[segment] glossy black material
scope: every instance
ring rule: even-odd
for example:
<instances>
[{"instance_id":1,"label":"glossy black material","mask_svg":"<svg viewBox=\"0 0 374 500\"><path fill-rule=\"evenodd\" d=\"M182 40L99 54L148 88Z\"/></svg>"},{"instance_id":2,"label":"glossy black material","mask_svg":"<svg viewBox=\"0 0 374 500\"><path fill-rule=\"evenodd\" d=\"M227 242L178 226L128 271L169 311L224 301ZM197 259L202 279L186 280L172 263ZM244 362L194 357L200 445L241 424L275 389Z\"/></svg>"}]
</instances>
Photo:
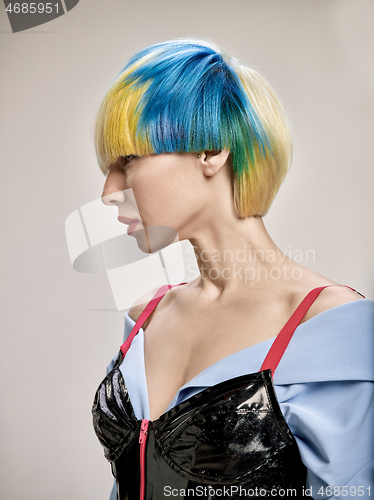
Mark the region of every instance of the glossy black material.
<instances>
[{"instance_id":1,"label":"glossy black material","mask_svg":"<svg viewBox=\"0 0 374 500\"><path fill-rule=\"evenodd\" d=\"M168 495L172 498L198 497L204 499L219 497L234 499L245 498L244 489L249 497L266 496L270 497L287 498L281 489L296 489L288 495L293 498L304 498L302 493L306 478L306 468L302 463L296 442L284 419L275 396L270 370L234 378L206 389L182 402L150 423L146 446L145 499L164 500ZM95 432L104 448L106 457L111 463L113 473L117 480L118 500L138 500L140 485L139 458L139 435L141 421L136 419L122 375L119 368L122 358L121 352L114 367L98 388L92 408ZM212 492L211 487L221 492ZM174 488L174 494L168 494Z\"/></svg>"}]
</instances>

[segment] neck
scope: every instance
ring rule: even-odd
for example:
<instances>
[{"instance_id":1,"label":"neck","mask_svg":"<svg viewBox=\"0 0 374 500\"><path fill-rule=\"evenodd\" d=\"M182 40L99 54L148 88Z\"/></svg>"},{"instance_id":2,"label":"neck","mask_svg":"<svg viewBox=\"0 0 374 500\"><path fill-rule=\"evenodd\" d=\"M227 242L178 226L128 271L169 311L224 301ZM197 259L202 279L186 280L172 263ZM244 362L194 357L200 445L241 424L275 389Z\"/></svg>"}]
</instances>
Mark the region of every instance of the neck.
<instances>
[{"instance_id":1,"label":"neck","mask_svg":"<svg viewBox=\"0 0 374 500\"><path fill-rule=\"evenodd\" d=\"M262 218L258 216L254 216L242 219L238 218L216 219L214 223L204 224L204 229L200 231L194 231L194 235L188 238L194 248L195 254L201 275L200 284L207 292L220 295L226 290L238 289L244 286L248 287L265 287L276 282L283 282L287 278L286 273L290 274L295 264L278 248L270 237L264 225Z\"/></svg>"}]
</instances>

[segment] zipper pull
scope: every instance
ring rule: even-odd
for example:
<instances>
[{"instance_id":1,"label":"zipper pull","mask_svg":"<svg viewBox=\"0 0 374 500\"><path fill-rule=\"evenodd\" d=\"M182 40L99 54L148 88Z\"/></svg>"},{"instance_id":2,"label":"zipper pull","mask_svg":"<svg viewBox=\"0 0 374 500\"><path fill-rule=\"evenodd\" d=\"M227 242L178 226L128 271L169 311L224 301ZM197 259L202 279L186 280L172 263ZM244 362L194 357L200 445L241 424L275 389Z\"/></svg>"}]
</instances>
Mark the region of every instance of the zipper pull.
<instances>
[{"instance_id":1,"label":"zipper pull","mask_svg":"<svg viewBox=\"0 0 374 500\"><path fill-rule=\"evenodd\" d=\"M139 437L139 443L143 443L145 440L148 433L148 428L149 420L145 419L143 419L141 423L141 425Z\"/></svg>"}]
</instances>

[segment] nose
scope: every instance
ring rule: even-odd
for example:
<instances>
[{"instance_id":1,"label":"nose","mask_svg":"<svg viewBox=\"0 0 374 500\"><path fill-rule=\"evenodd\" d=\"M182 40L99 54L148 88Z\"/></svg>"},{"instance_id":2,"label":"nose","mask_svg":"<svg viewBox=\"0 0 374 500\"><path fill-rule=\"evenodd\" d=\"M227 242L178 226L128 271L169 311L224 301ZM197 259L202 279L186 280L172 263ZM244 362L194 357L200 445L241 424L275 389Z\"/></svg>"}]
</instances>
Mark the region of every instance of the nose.
<instances>
[{"instance_id":1,"label":"nose","mask_svg":"<svg viewBox=\"0 0 374 500\"><path fill-rule=\"evenodd\" d=\"M123 172L118 168L116 164L112 165L105 182L101 198L104 204L110 206L119 206L126 202L126 198L124 190L126 189L126 185Z\"/></svg>"},{"instance_id":2,"label":"nose","mask_svg":"<svg viewBox=\"0 0 374 500\"><path fill-rule=\"evenodd\" d=\"M112 191L114 192L108 194L104 194L104 190L101 198L103 203L108 206L118 206L124 204L126 200L126 198L125 194L123 190L119 191Z\"/></svg>"}]
</instances>

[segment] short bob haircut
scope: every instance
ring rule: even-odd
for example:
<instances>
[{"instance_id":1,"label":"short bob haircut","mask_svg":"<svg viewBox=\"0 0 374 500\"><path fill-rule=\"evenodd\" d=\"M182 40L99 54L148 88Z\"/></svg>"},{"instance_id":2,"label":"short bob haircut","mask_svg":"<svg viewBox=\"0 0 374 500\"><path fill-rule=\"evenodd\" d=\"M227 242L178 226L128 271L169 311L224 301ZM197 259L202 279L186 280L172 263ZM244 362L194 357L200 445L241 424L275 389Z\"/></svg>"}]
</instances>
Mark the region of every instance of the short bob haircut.
<instances>
[{"instance_id":1,"label":"short bob haircut","mask_svg":"<svg viewBox=\"0 0 374 500\"><path fill-rule=\"evenodd\" d=\"M195 39L178 39L151 46L137 53L128 63L117 78L106 95L98 113L95 130L96 151L100 167L104 173L108 172L109 166L121 156L134 155L141 156L161 153L219 151L226 147L230 152L235 208L241 217L266 214L289 168L292 157L292 140L288 124L282 107L273 90L259 73L239 64L235 59L211 42Z\"/></svg>"}]
</instances>

